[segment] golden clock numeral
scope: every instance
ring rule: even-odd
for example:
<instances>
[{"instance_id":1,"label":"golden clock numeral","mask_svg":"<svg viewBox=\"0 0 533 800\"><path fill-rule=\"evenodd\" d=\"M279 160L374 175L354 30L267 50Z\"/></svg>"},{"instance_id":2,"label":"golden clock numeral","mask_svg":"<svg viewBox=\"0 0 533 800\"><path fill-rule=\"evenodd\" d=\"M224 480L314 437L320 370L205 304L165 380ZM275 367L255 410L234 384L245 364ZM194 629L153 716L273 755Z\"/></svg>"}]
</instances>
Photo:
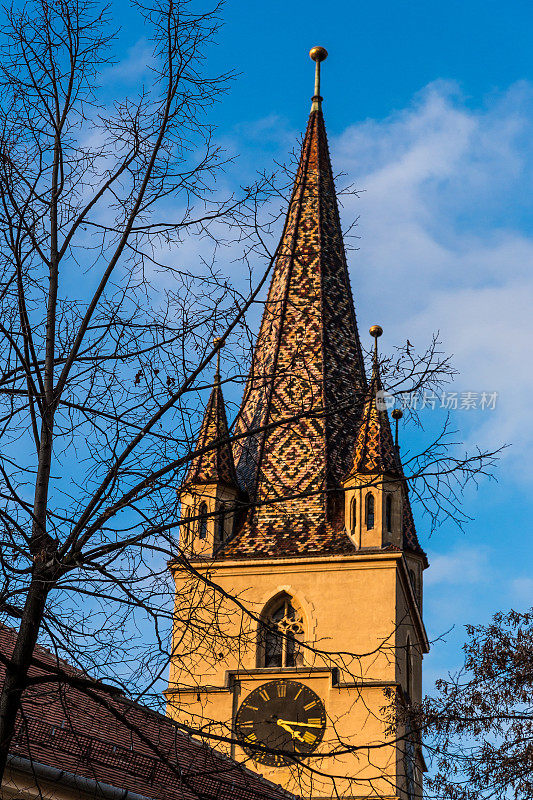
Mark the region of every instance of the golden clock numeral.
<instances>
[{"instance_id":1,"label":"golden clock numeral","mask_svg":"<svg viewBox=\"0 0 533 800\"><path fill-rule=\"evenodd\" d=\"M277 693L278 697L286 697L286 695L287 689L286 684L278 684L277 687Z\"/></svg>"},{"instance_id":2,"label":"golden clock numeral","mask_svg":"<svg viewBox=\"0 0 533 800\"><path fill-rule=\"evenodd\" d=\"M303 686L297 693L294 698L295 701L299 696L303 690Z\"/></svg>"},{"instance_id":3,"label":"golden clock numeral","mask_svg":"<svg viewBox=\"0 0 533 800\"><path fill-rule=\"evenodd\" d=\"M320 726L322 725L322 720L319 718L309 718L308 720L308 724Z\"/></svg>"},{"instance_id":4,"label":"golden clock numeral","mask_svg":"<svg viewBox=\"0 0 533 800\"><path fill-rule=\"evenodd\" d=\"M263 689L262 688L259 692L259 696L260 695L266 703L268 701L271 699L268 693Z\"/></svg>"},{"instance_id":5,"label":"golden clock numeral","mask_svg":"<svg viewBox=\"0 0 533 800\"><path fill-rule=\"evenodd\" d=\"M253 727L254 723L250 721L251 722L241 722L239 727L244 728Z\"/></svg>"},{"instance_id":6,"label":"golden clock numeral","mask_svg":"<svg viewBox=\"0 0 533 800\"><path fill-rule=\"evenodd\" d=\"M317 705L316 701L313 701L304 706L305 711L306 710L308 710L312 708Z\"/></svg>"},{"instance_id":7,"label":"golden clock numeral","mask_svg":"<svg viewBox=\"0 0 533 800\"><path fill-rule=\"evenodd\" d=\"M313 744L316 740L317 737L313 734L308 731L306 731L303 735L303 737L304 741L308 744Z\"/></svg>"},{"instance_id":8,"label":"golden clock numeral","mask_svg":"<svg viewBox=\"0 0 533 800\"><path fill-rule=\"evenodd\" d=\"M243 704L243 707L256 711L260 710L259 709L258 707L253 706L249 704Z\"/></svg>"},{"instance_id":9,"label":"golden clock numeral","mask_svg":"<svg viewBox=\"0 0 533 800\"><path fill-rule=\"evenodd\" d=\"M256 734L253 732L246 736L246 740L252 742L256 741L257 739L257 738Z\"/></svg>"}]
</instances>

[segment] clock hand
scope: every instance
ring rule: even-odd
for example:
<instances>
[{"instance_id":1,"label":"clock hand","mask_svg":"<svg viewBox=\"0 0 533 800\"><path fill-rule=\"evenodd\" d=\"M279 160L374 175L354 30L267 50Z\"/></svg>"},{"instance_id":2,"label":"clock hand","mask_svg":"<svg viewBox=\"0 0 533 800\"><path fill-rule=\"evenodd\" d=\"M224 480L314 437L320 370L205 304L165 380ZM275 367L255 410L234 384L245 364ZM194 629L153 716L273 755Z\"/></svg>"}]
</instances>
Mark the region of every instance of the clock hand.
<instances>
[{"instance_id":1,"label":"clock hand","mask_svg":"<svg viewBox=\"0 0 533 800\"><path fill-rule=\"evenodd\" d=\"M306 723L295 721L278 720L278 724L283 724L284 723L292 726L293 725L308 727L321 728L322 726L321 724L311 723Z\"/></svg>"},{"instance_id":2,"label":"clock hand","mask_svg":"<svg viewBox=\"0 0 533 800\"><path fill-rule=\"evenodd\" d=\"M286 722L282 720L278 719L275 723L288 732L293 738L303 742L304 740L300 733L297 731L293 730L291 726Z\"/></svg>"}]
</instances>

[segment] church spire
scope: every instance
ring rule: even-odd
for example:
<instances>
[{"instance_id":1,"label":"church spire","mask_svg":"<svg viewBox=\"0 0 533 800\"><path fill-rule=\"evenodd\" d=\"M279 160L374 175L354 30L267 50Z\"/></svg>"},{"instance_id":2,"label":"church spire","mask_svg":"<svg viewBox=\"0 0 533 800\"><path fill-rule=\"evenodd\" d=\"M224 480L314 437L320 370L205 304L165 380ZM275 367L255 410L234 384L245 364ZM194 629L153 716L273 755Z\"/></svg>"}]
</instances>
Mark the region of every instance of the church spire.
<instances>
[{"instance_id":1,"label":"church spire","mask_svg":"<svg viewBox=\"0 0 533 800\"><path fill-rule=\"evenodd\" d=\"M374 340L373 364L371 381L367 391L355 444L354 457L350 473L367 474L380 474L399 475L401 470L396 447L393 440L388 413L386 409L385 396L380 374L377 342L383 331L379 325L375 325L370 328L370 333Z\"/></svg>"},{"instance_id":2,"label":"church spire","mask_svg":"<svg viewBox=\"0 0 533 800\"><path fill-rule=\"evenodd\" d=\"M349 279L320 95L320 64L328 53L322 48L313 48L310 54L317 66L315 93L302 148L300 160L244 396L235 427L237 438L234 450L239 482L247 489L252 504L245 524L227 552L260 553L336 552L348 546L338 512L339 498L335 496L349 467L366 385L365 373Z\"/></svg>"},{"instance_id":3,"label":"church spire","mask_svg":"<svg viewBox=\"0 0 533 800\"><path fill-rule=\"evenodd\" d=\"M222 345L218 339L213 343L219 348L217 354L217 364L213 387L206 409L194 453L183 486L189 486L203 484L219 484L230 487L238 488L228 425L220 379L220 350Z\"/></svg>"}]
</instances>

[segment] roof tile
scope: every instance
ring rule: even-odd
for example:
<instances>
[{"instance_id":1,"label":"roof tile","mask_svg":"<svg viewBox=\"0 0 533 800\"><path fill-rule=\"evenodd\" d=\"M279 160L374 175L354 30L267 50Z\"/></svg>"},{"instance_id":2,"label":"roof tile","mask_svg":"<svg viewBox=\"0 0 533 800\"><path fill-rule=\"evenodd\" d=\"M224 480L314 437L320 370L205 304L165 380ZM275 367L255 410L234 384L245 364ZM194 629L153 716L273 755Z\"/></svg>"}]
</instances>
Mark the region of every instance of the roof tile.
<instances>
[{"instance_id":1,"label":"roof tile","mask_svg":"<svg viewBox=\"0 0 533 800\"><path fill-rule=\"evenodd\" d=\"M217 373L212 391L207 405L195 450L183 486L188 486L196 484L221 483L228 486L238 488L230 437L222 391Z\"/></svg>"},{"instance_id":2,"label":"roof tile","mask_svg":"<svg viewBox=\"0 0 533 800\"><path fill-rule=\"evenodd\" d=\"M84 691L74 685L78 679L88 683L89 676L62 661L58 661L50 652L38 646L30 672L31 677L54 674L58 667L64 677L30 686L23 696L23 716L19 715L17 730L10 752L14 755L157 800L277 800L293 796L201 742L190 737L169 718L130 700L118 691L113 692L95 681L90 691ZM0 652L9 658L14 648L16 631L0 624ZM5 669L0 665L0 678Z\"/></svg>"}]
</instances>

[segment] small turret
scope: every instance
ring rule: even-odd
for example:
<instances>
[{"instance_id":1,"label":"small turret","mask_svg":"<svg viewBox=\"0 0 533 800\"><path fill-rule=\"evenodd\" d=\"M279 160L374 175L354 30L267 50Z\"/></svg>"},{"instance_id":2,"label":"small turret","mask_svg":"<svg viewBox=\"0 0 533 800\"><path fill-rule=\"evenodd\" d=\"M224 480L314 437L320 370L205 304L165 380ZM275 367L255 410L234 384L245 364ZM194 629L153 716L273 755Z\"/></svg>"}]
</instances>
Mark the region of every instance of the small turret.
<instances>
[{"instance_id":1,"label":"small turret","mask_svg":"<svg viewBox=\"0 0 533 800\"><path fill-rule=\"evenodd\" d=\"M214 345L218 347L216 372L212 391L206 409L193 456L185 479L180 490L182 526L180 540L187 556L211 558L216 551L233 533L236 505L240 495L235 470L230 437L220 379L220 356L221 340L215 340Z\"/></svg>"},{"instance_id":2,"label":"small turret","mask_svg":"<svg viewBox=\"0 0 533 800\"><path fill-rule=\"evenodd\" d=\"M383 390L380 376L377 347L377 340L382 334L382 328L376 324L369 329L375 341L372 377L366 395L356 440L352 466L343 483L345 491L345 527L357 549L368 548L381 548L390 545L403 548L403 525L404 507L402 471L398 456L398 451L393 439L386 404L386 396Z\"/></svg>"}]
</instances>

